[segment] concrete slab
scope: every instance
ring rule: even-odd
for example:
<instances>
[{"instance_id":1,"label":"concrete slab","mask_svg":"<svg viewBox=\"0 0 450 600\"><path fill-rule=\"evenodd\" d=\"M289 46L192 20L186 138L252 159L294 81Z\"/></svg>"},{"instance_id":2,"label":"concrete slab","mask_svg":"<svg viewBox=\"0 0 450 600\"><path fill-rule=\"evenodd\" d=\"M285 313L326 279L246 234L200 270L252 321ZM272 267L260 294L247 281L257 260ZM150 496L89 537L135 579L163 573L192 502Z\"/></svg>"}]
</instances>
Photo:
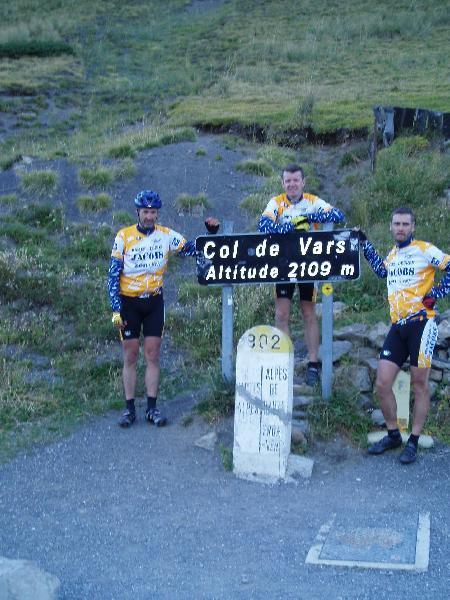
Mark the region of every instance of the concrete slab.
<instances>
[{"instance_id":1,"label":"concrete slab","mask_svg":"<svg viewBox=\"0 0 450 600\"><path fill-rule=\"evenodd\" d=\"M359 519L357 515L350 517L339 517L335 515L321 527L314 544L309 551L305 563L312 564L390 570L402 570L418 572L428 571L430 538L430 513L418 513L409 515L400 514L382 515L365 515Z\"/></svg>"}]
</instances>

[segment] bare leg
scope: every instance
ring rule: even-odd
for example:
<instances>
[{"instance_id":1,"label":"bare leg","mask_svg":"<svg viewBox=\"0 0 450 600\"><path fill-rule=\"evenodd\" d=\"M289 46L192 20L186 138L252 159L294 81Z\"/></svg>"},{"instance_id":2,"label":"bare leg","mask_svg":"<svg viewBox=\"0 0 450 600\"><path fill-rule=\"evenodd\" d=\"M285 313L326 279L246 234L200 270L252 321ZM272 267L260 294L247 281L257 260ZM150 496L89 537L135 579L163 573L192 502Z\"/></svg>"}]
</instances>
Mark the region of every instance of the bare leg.
<instances>
[{"instance_id":1,"label":"bare leg","mask_svg":"<svg viewBox=\"0 0 450 600\"><path fill-rule=\"evenodd\" d=\"M319 329L314 302L301 300L300 303L305 329L305 340L308 351L309 362L318 362L318 354L320 339Z\"/></svg>"},{"instance_id":2,"label":"bare leg","mask_svg":"<svg viewBox=\"0 0 450 600\"><path fill-rule=\"evenodd\" d=\"M275 323L276 327L288 335L290 335L289 330L289 322L291 306L291 301L287 298L276 298L275 303Z\"/></svg>"},{"instance_id":3,"label":"bare leg","mask_svg":"<svg viewBox=\"0 0 450 600\"><path fill-rule=\"evenodd\" d=\"M125 396L126 400L130 400L135 397L136 377L136 368L139 351L139 339L132 339L130 340L124 340L122 344L123 346L123 359L124 361L122 374Z\"/></svg>"},{"instance_id":4,"label":"bare leg","mask_svg":"<svg viewBox=\"0 0 450 600\"><path fill-rule=\"evenodd\" d=\"M395 396L392 390L392 386L399 371L400 367L393 362L381 359L378 364L376 383L376 388L386 425L389 431L398 427L397 420L397 406Z\"/></svg>"},{"instance_id":5,"label":"bare leg","mask_svg":"<svg viewBox=\"0 0 450 600\"><path fill-rule=\"evenodd\" d=\"M160 359L161 337L150 336L144 338L144 353L146 362L145 381L146 390L148 396L156 397L158 392L160 376Z\"/></svg>"},{"instance_id":6,"label":"bare leg","mask_svg":"<svg viewBox=\"0 0 450 600\"><path fill-rule=\"evenodd\" d=\"M411 366L411 382L413 387L414 393L413 423L412 430L412 434L419 436L425 423L430 407L430 399L428 381L430 370L429 368L420 368Z\"/></svg>"}]
</instances>

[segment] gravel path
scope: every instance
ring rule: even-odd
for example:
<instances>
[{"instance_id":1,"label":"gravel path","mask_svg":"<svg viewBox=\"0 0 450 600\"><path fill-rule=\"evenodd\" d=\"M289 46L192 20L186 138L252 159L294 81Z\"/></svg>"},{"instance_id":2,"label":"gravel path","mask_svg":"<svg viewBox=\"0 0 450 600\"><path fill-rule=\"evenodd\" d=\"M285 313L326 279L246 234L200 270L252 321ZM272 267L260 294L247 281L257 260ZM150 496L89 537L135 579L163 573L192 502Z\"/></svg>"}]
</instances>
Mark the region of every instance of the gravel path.
<instances>
[{"instance_id":1,"label":"gravel path","mask_svg":"<svg viewBox=\"0 0 450 600\"><path fill-rule=\"evenodd\" d=\"M186 427L181 424L196 398L185 395L166 405L172 425L157 429L140 420L130 431L117 428L115 413L94 420L63 440L0 466L0 555L16 559L30 559L60 579L62 600L224 599L375 600L388 588L395 598L447 600L450 587L450 514L448 500L450 496L449 448L439 447L421 454L417 463L406 468L399 464L395 454L371 458L337 440L314 449L315 466L310 482L269 486L240 480L222 467L219 445L212 453L194 446L196 439L210 429L201 419ZM305 565L305 558L320 528L333 514L362 528L375 522L381 528L393 518L399 521L423 511L431 513L430 571L422 574ZM230 445L233 425L230 420L218 430L220 443Z\"/></svg>"}]
</instances>

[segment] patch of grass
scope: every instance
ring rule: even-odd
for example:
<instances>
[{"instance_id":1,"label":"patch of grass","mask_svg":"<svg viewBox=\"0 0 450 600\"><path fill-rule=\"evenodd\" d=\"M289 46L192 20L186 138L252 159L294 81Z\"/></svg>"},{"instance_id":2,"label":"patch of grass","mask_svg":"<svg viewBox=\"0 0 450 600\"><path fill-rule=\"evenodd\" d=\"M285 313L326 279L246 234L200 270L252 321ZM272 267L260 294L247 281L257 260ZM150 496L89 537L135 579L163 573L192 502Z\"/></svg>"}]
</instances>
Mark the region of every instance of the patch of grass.
<instances>
[{"instance_id":1,"label":"patch of grass","mask_svg":"<svg viewBox=\"0 0 450 600\"><path fill-rule=\"evenodd\" d=\"M115 177L114 170L111 168L103 167L99 167L94 169L89 169L85 168L81 169L78 174L79 180L81 184L87 187L106 187L110 185L113 181Z\"/></svg>"},{"instance_id":2,"label":"patch of grass","mask_svg":"<svg viewBox=\"0 0 450 600\"><path fill-rule=\"evenodd\" d=\"M225 470L225 471L230 472L233 470L233 453L232 449L220 443L219 447L222 463Z\"/></svg>"},{"instance_id":3,"label":"patch of grass","mask_svg":"<svg viewBox=\"0 0 450 600\"><path fill-rule=\"evenodd\" d=\"M137 169L132 159L130 158L126 158L115 168L114 175L114 179L119 180L130 179L135 177L137 173Z\"/></svg>"},{"instance_id":4,"label":"patch of grass","mask_svg":"<svg viewBox=\"0 0 450 600\"><path fill-rule=\"evenodd\" d=\"M220 372L216 370L212 370L210 374L210 379L208 385L208 394L206 398L196 405L195 412L200 415L208 422L212 424L224 417L233 414L234 406L235 391L233 382L229 383L223 380Z\"/></svg>"},{"instance_id":5,"label":"patch of grass","mask_svg":"<svg viewBox=\"0 0 450 600\"><path fill-rule=\"evenodd\" d=\"M49 233L57 232L62 230L64 226L64 213L62 208L46 204L42 205L32 203L27 206L27 211L19 210L16 211L15 216L18 223L22 223L25 225L32 225L36 227L44 229Z\"/></svg>"},{"instance_id":6,"label":"patch of grass","mask_svg":"<svg viewBox=\"0 0 450 600\"><path fill-rule=\"evenodd\" d=\"M9 193L11 194L6 194L0 195L0 205L7 206L12 206L16 205L19 201L18 195L15 193Z\"/></svg>"},{"instance_id":7,"label":"patch of grass","mask_svg":"<svg viewBox=\"0 0 450 600\"><path fill-rule=\"evenodd\" d=\"M123 143L125 144L120 144L109 149L108 156L118 159L129 158L135 158L136 154L136 150L129 144Z\"/></svg>"},{"instance_id":8,"label":"patch of grass","mask_svg":"<svg viewBox=\"0 0 450 600\"><path fill-rule=\"evenodd\" d=\"M205 149L203 148L198 148L195 153L197 157L198 156L206 156L207 153Z\"/></svg>"},{"instance_id":9,"label":"patch of grass","mask_svg":"<svg viewBox=\"0 0 450 600\"><path fill-rule=\"evenodd\" d=\"M0 159L0 168L3 172L9 169L22 160L22 155L20 154L12 154L9 156L5 156L3 155Z\"/></svg>"},{"instance_id":10,"label":"patch of grass","mask_svg":"<svg viewBox=\"0 0 450 600\"><path fill-rule=\"evenodd\" d=\"M450 398L447 391L440 399L438 403L432 403L431 409L425 426L425 432L437 438L442 442L450 446Z\"/></svg>"},{"instance_id":11,"label":"patch of grass","mask_svg":"<svg viewBox=\"0 0 450 600\"><path fill-rule=\"evenodd\" d=\"M267 177L273 176L273 168L266 160L262 159L246 159L237 164L236 167L237 170L242 171L246 173Z\"/></svg>"},{"instance_id":12,"label":"patch of grass","mask_svg":"<svg viewBox=\"0 0 450 600\"><path fill-rule=\"evenodd\" d=\"M450 156L441 153L438 149L428 148L428 142L424 143L419 137L412 138L399 138L389 147L379 152L378 156L376 172L367 176L355 190L352 201L351 211L353 222L365 228L380 222L380 217L385 223L389 222L391 213L396 207L406 205L412 207L417 213L419 226L433 221L429 214L429 206L435 206L435 200L443 195L444 190L450 182ZM447 219L446 212L441 215L445 223ZM442 223L442 218L438 218L435 225ZM434 243L441 241L433 235ZM427 149L423 151L418 151L423 145Z\"/></svg>"},{"instance_id":13,"label":"patch of grass","mask_svg":"<svg viewBox=\"0 0 450 600\"><path fill-rule=\"evenodd\" d=\"M43 170L37 171L24 172L19 174L20 181L23 188L26 192L40 196L49 195L54 193L59 183L59 177L58 173L52 170Z\"/></svg>"},{"instance_id":14,"label":"patch of grass","mask_svg":"<svg viewBox=\"0 0 450 600\"><path fill-rule=\"evenodd\" d=\"M6 236L19 245L31 242L39 243L45 240L46 236L45 231L32 228L24 224L20 223L6 222L0 225L0 236Z\"/></svg>"},{"instance_id":15,"label":"patch of grass","mask_svg":"<svg viewBox=\"0 0 450 600\"><path fill-rule=\"evenodd\" d=\"M112 216L113 219L113 223L118 226L125 226L133 224L136 220L137 219L133 216L127 211L123 210L118 210L120 211L115 211Z\"/></svg>"},{"instance_id":16,"label":"patch of grass","mask_svg":"<svg viewBox=\"0 0 450 600\"><path fill-rule=\"evenodd\" d=\"M176 206L180 209L187 212L191 212L197 207L204 208L208 208L209 204L207 196L205 193L200 193L196 195L190 195L186 193L182 193L177 196L176 201Z\"/></svg>"},{"instance_id":17,"label":"patch of grass","mask_svg":"<svg viewBox=\"0 0 450 600\"><path fill-rule=\"evenodd\" d=\"M165 145L187 141L196 141L196 134L194 129L187 127L183 128L177 128L161 135L159 139L159 144Z\"/></svg>"},{"instance_id":18,"label":"patch of grass","mask_svg":"<svg viewBox=\"0 0 450 600\"><path fill-rule=\"evenodd\" d=\"M372 430L373 426L371 420L367 415L361 414L358 408L357 402L358 392L351 392L351 385L348 392L335 391L332 397L328 403L318 399L308 406L308 418L314 435L322 439L330 439L337 434L343 435L359 446L365 446L367 438L367 434Z\"/></svg>"},{"instance_id":19,"label":"patch of grass","mask_svg":"<svg viewBox=\"0 0 450 600\"><path fill-rule=\"evenodd\" d=\"M110 195L106 193L100 193L95 196L85 195L79 196L76 203L80 211L85 212L100 212L104 210L110 209L112 205L112 199Z\"/></svg>"},{"instance_id":20,"label":"patch of grass","mask_svg":"<svg viewBox=\"0 0 450 600\"><path fill-rule=\"evenodd\" d=\"M224 160L223 159L222 155L218 154L217 154L214 159L216 162L220 161Z\"/></svg>"}]
</instances>

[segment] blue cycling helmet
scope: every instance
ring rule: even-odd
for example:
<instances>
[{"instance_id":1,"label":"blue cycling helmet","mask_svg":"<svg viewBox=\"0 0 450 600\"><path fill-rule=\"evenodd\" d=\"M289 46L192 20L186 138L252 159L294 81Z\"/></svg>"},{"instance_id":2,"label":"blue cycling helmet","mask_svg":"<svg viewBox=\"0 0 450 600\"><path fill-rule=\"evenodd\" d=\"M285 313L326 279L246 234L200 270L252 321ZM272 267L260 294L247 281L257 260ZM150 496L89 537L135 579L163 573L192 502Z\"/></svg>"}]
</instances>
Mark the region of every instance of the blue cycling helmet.
<instances>
[{"instance_id":1,"label":"blue cycling helmet","mask_svg":"<svg viewBox=\"0 0 450 600\"><path fill-rule=\"evenodd\" d=\"M162 205L160 198L158 193L151 190L144 190L139 192L134 200L135 207L139 209L144 208L149 208L160 209Z\"/></svg>"}]
</instances>

